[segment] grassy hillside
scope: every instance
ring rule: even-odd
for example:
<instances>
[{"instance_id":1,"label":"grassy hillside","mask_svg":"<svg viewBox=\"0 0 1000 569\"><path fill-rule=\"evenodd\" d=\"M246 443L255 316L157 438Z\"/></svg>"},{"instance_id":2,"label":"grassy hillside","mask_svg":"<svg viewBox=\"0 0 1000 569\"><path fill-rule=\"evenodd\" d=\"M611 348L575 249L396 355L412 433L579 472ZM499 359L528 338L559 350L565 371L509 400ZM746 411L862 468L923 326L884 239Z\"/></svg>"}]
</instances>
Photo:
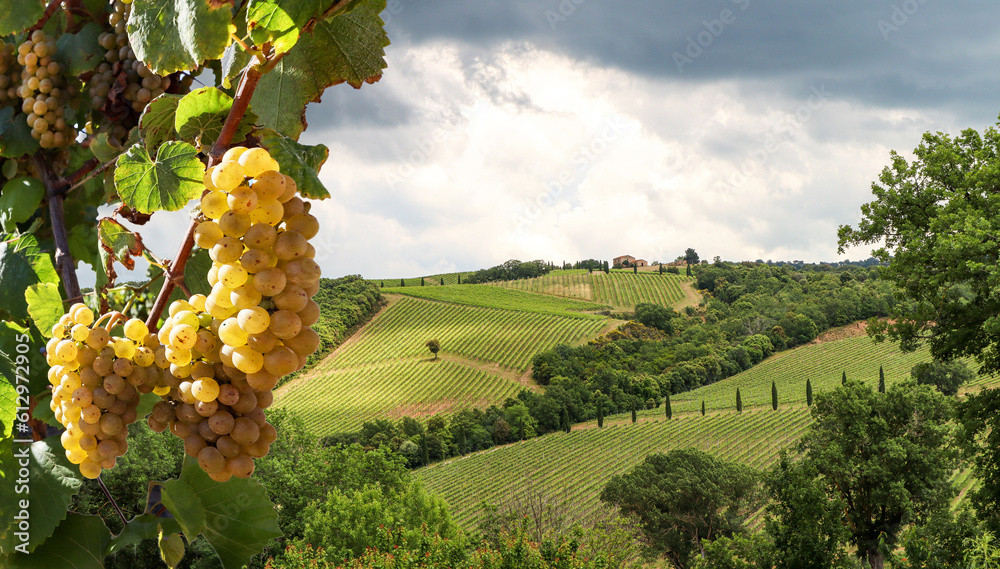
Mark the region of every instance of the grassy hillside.
<instances>
[{"instance_id":1,"label":"grassy hillside","mask_svg":"<svg viewBox=\"0 0 1000 569\"><path fill-rule=\"evenodd\" d=\"M605 308L603 305L566 298L560 298L494 286L470 285L459 285L430 287L426 286L385 288L383 292L389 294L400 294L422 298L472 306L487 307L519 311L589 318L603 318L596 315L583 313L587 311L594 311Z\"/></svg>"},{"instance_id":2,"label":"grassy hillside","mask_svg":"<svg viewBox=\"0 0 1000 569\"><path fill-rule=\"evenodd\" d=\"M501 402L524 387L528 381L524 376L535 353L562 343L577 343L595 335L607 324L605 318L558 315L453 304L400 296L356 336L301 378L278 391L276 404L308 415L318 434L357 429L364 420L380 417L395 417L404 412L412 415L427 414ZM430 338L441 341L440 361L431 361L431 355L424 344Z\"/></svg>"},{"instance_id":3,"label":"grassy hillside","mask_svg":"<svg viewBox=\"0 0 1000 569\"><path fill-rule=\"evenodd\" d=\"M426 286L440 286L442 278L445 285L453 285L458 284L459 276L463 281L473 272L457 272L453 273L448 273L429 275L422 277L402 278L405 287L417 287L421 286L421 279L423 278ZM399 287L400 281L400 277L395 278L377 279L370 280L378 286L391 287Z\"/></svg>"},{"instance_id":4,"label":"grassy hillside","mask_svg":"<svg viewBox=\"0 0 1000 569\"><path fill-rule=\"evenodd\" d=\"M860 379L877 386L879 364L885 368L887 384L906 379L913 364L931 359L925 350L903 355L893 344L874 345L868 337L856 337L800 347L771 357L750 370L708 386L672 397L675 420L665 421L663 408L640 412L640 422L633 425L628 414L607 418L603 429L597 429L594 422L578 425L570 434L558 433L441 463L418 471L428 488L447 499L457 520L465 526L474 526L481 500L495 502L524 487L573 504L573 517L582 521L597 510L599 492L612 475L629 470L653 452L692 447L712 452L728 460L737 460L755 467L765 467L774 461L780 449L792 446L809 421L805 398L805 378L811 376L815 394L840 386L842 372L846 370L849 378ZM770 410L771 380L778 386L780 406L777 412ZM740 386L745 408L742 414L735 413L735 386ZM972 383L970 390L999 383L995 377L983 377ZM700 416L701 400L706 400L707 416ZM498 485L497 480L510 480L514 482ZM964 488L973 482L963 481Z\"/></svg>"},{"instance_id":5,"label":"grassy hillside","mask_svg":"<svg viewBox=\"0 0 1000 569\"><path fill-rule=\"evenodd\" d=\"M498 283L497 286L528 292L572 298L589 301L619 309L633 309L637 303L651 303L672 306L684 300L686 296L684 287L694 281L690 277L651 273L634 274L627 272L613 272L609 274L596 271L589 275L584 269L576 271L555 271L543 277Z\"/></svg>"}]
</instances>

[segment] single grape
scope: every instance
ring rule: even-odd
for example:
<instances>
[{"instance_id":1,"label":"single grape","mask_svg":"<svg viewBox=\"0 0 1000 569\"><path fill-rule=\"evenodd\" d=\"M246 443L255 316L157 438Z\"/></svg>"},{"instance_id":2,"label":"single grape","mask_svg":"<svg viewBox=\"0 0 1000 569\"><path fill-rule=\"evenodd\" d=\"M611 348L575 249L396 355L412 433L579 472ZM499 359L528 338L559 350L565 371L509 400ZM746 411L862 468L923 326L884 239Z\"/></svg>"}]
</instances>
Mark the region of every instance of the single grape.
<instances>
[{"instance_id":1,"label":"single grape","mask_svg":"<svg viewBox=\"0 0 1000 569\"><path fill-rule=\"evenodd\" d=\"M132 318L125 323L124 328L124 332L127 338L137 342L141 341L149 332L145 322L136 318Z\"/></svg>"},{"instance_id":2,"label":"single grape","mask_svg":"<svg viewBox=\"0 0 1000 569\"><path fill-rule=\"evenodd\" d=\"M212 174L212 184L219 190L226 192L231 192L241 185L245 178L243 168L238 162L232 161L222 161L214 170ZM248 213L251 208L240 213Z\"/></svg>"},{"instance_id":3,"label":"single grape","mask_svg":"<svg viewBox=\"0 0 1000 569\"><path fill-rule=\"evenodd\" d=\"M219 223L212 221L203 221L195 228L194 238L195 244L199 247L205 249L210 249L225 235ZM222 216L223 220L230 212L226 211Z\"/></svg>"},{"instance_id":4,"label":"single grape","mask_svg":"<svg viewBox=\"0 0 1000 569\"><path fill-rule=\"evenodd\" d=\"M242 309L236 317L240 327L249 334L258 334L267 330L270 324L270 316L267 311L255 305L254 307Z\"/></svg>"}]
</instances>

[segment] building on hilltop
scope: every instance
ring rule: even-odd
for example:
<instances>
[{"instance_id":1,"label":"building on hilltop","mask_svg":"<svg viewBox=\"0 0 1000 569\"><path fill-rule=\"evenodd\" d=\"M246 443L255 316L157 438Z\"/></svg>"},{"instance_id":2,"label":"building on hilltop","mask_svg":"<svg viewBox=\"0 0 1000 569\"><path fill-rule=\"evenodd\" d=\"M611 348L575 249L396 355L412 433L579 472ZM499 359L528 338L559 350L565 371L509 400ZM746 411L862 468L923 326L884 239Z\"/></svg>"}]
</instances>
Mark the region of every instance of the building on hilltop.
<instances>
[{"instance_id":1,"label":"building on hilltop","mask_svg":"<svg viewBox=\"0 0 1000 569\"><path fill-rule=\"evenodd\" d=\"M615 268L634 267L632 266L644 267L648 265L647 261L643 259L637 259L630 255L623 255L613 259L613 264Z\"/></svg>"}]
</instances>

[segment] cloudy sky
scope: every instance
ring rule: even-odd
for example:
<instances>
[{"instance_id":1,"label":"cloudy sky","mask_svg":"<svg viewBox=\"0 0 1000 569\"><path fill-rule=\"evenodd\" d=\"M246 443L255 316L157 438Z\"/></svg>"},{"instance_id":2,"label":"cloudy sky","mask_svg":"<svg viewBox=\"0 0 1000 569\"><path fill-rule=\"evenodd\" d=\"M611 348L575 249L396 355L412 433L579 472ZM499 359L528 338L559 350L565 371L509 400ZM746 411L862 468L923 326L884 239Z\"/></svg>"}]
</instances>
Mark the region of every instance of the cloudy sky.
<instances>
[{"instance_id":1,"label":"cloudy sky","mask_svg":"<svg viewBox=\"0 0 1000 569\"><path fill-rule=\"evenodd\" d=\"M510 258L563 261L630 254L650 260L672 260L690 246L707 259L835 260L837 225L854 223L892 149L908 154L926 131L956 132L995 124L1000 107L1000 12L989 2L964 0L668 0L656 2L633 0L391 0L383 17L392 42L386 53L389 66L381 82L356 91L344 85L328 90L319 104L310 105L304 142L327 144L332 154L321 176L334 197L314 206L324 225L315 245L327 276L359 273L374 279L491 267ZM852 250L844 257L866 259L870 250ZM174 243L159 254L172 256Z\"/></svg>"}]
</instances>

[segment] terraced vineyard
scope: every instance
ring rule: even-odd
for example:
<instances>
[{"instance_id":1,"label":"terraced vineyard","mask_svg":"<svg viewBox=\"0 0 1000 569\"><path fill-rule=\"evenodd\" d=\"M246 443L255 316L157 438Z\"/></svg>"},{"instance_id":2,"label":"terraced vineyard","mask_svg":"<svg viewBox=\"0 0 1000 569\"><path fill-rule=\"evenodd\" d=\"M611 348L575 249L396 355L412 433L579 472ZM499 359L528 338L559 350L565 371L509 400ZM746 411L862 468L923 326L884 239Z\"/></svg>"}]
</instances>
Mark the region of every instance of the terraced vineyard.
<instances>
[{"instance_id":1,"label":"terraced vineyard","mask_svg":"<svg viewBox=\"0 0 1000 569\"><path fill-rule=\"evenodd\" d=\"M432 286L383 288L383 293L399 294L440 301L475 306L498 308L511 310L587 318L604 318L594 314L585 314L584 311L594 311L606 308L602 305L578 300L531 293L518 290L493 286L471 285Z\"/></svg>"},{"instance_id":2,"label":"terraced vineyard","mask_svg":"<svg viewBox=\"0 0 1000 569\"><path fill-rule=\"evenodd\" d=\"M403 296L397 299L356 336L305 375L277 391L276 404L301 412L318 434L355 429L365 420L381 417L395 417L401 414L424 415L501 402L525 387L528 381L524 376L535 354L561 343L576 343L597 335L607 322L606 318L589 315L567 316L445 303ZM434 337L441 342L440 361L433 362L424 342Z\"/></svg>"},{"instance_id":3,"label":"terraced vineyard","mask_svg":"<svg viewBox=\"0 0 1000 569\"><path fill-rule=\"evenodd\" d=\"M480 501L495 503L524 491L543 493L568 505L570 519L582 521L589 519L601 507L598 497L602 488L613 475L626 472L652 453L681 448L699 448L720 457L760 468L767 467L776 460L781 449L790 447L797 441L810 421L808 411L803 405L776 411L760 409L739 414L721 413L608 427L573 430L569 433L558 433L444 462L417 471L416 475L425 482L428 490L444 498L457 522L465 528L473 528L478 522Z\"/></svg>"},{"instance_id":4,"label":"terraced vineyard","mask_svg":"<svg viewBox=\"0 0 1000 569\"><path fill-rule=\"evenodd\" d=\"M610 274L599 272L588 274L584 271L555 271L551 274L537 278L497 283L497 286L523 291L585 300L621 309L633 309L637 303L651 303L671 306L686 298L682 287L693 281L692 278L667 274L647 273L636 274L615 272Z\"/></svg>"},{"instance_id":5,"label":"terraced vineyard","mask_svg":"<svg viewBox=\"0 0 1000 569\"><path fill-rule=\"evenodd\" d=\"M357 429L365 421L375 417L398 418L402 416L426 415L476 406L483 407L516 395L524 386L516 381L447 360L432 361L410 360L402 362L391 362L367 367L335 370L313 378L299 385L284 398L282 404L297 413L318 434Z\"/></svg>"},{"instance_id":6,"label":"terraced vineyard","mask_svg":"<svg viewBox=\"0 0 1000 569\"><path fill-rule=\"evenodd\" d=\"M404 287L417 287L421 286L421 278L425 280L425 286L440 286L442 278L445 285L451 285L458 284L459 276L464 281L472 272L456 272L431 275L423 277L413 277L403 279ZM384 286L385 288L394 287L399 287L400 277L395 278L381 279L371 279L371 281Z\"/></svg>"}]
</instances>

